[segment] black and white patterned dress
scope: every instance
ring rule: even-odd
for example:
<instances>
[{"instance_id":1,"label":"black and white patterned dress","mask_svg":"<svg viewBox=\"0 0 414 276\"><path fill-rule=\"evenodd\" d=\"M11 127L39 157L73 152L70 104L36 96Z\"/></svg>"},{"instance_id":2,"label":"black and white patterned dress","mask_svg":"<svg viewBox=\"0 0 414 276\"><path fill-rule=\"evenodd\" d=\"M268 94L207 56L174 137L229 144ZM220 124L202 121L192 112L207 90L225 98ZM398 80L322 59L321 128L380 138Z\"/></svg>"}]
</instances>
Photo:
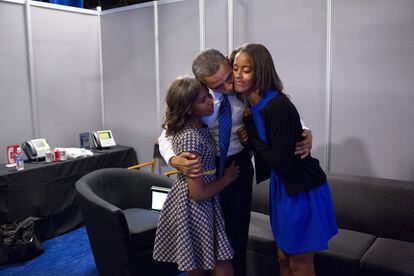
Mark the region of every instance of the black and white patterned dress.
<instances>
[{"instance_id":1,"label":"black and white patterned dress","mask_svg":"<svg viewBox=\"0 0 414 276\"><path fill-rule=\"evenodd\" d=\"M179 173L177 179L172 188L165 202L157 229L153 255L154 259L160 261L177 263L180 271L188 271L197 269L210 270L215 267L216 261L221 260L229 260L233 258L233 251L225 231L224 220L217 195L207 200L197 203L189 197L189 189L184 175ZM197 153L201 156L202 168L205 172L215 170L215 144L209 133L208 127L196 128L190 125L186 125L182 130L173 137L172 145L175 153L177 155L185 151ZM205 185L215 181L215 173L204 176Z\"/></svg>"}]
</instances>

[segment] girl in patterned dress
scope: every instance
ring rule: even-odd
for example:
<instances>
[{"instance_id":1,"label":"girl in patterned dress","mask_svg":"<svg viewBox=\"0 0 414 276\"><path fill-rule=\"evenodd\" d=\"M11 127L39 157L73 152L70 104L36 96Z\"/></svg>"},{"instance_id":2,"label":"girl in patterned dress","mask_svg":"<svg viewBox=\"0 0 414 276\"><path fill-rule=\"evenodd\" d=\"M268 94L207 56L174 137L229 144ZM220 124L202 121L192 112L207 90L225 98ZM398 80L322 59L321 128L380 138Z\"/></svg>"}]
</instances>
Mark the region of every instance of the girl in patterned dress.
<instances>
[{"instance_id":1,"label":"girl in patterned dress","mask_svg":"<svg viewBox=\"0 0 414 276\"><path fill-rule=\"evenodd\" d=\"M190 152L200 157L203 176L196 178L191 178L183 174L179 173L165 202L157 229L153 255L154 259L159 261L177 263L180 271L185 271L187 275L202 275L208 270L212 270L213 275L233 275L233 269L231 261L233 257L233 251L225 231L223 218L217 193L238 177L239 168L234 164L227 168L222 178L215 180L215 144L209 133L208 127L202 123L201 117L211 115L214 110L213 100L207 88L194 77L185 76L178 78L172 82L168 90L166 98L167 108L165 120L163 126L166 130L166 135L173 135L172 144L175 155L185 152Z\"/></svg>"},{"instance_id":2,"label":"girl in patterned dress","mask_svg":"<svg viewBox=\"0 0 414 276\"><path fill-rule=\"evenodd\" d=\"M232 53L235 91L244 93L252 108L245 110L245 123L251 145L256 153L255 158L256 162L263 161L261 169L262 174L268 168L266 175L260 175L256 170L256 177L262 179L270 177L270 221L278 252L281 275L304 275L308 276L315 275L313 260L314 251L327 249L329 240L338 232L331 195L325 174L319 165L318 160L309 155L303 158L295 155L295 143L303 139L302 135L302 129L298 112L283 90L283 86L275 69L272 58L268 50L262 44L245 44L237 49Z\"/></svg>"}]
</instances>

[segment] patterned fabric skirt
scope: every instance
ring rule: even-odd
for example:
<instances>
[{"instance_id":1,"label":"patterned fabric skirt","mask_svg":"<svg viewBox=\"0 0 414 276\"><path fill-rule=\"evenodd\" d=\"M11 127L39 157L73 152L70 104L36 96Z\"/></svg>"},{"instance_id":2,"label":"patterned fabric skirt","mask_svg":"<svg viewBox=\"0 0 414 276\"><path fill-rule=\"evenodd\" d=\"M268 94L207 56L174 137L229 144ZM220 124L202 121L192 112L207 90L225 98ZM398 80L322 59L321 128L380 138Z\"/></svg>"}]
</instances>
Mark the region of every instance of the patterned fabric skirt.
<instances>
[{"instance_id":1,"label":"patterned fabric skirt","mask_svg":"<svg viewBox=\"0 0 414 276\"><path fill-rule=\"evenodd\" d=\"M198 203L191 199L188 194L188 188L187 184L183 178L179 178L174 185L165 202L157 229L153 255L154 259L159 261L177 263L180 271L188 271L197 269L210 270L214 269L217 260L229 260L233 258L233 251L225 231L224 221L217 196L205 201Z\"/></svg>"}]
</instances>

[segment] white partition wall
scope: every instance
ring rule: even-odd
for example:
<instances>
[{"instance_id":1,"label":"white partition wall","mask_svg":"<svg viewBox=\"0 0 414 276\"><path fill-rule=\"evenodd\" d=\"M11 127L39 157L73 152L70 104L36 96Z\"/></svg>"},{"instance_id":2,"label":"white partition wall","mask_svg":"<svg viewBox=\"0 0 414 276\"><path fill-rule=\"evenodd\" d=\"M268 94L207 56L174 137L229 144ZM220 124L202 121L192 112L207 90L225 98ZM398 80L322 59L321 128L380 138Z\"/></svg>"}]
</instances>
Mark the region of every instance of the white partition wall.
<instances>
[{"instance_id":1,"label":"white partition wall","mask_svg":"<svg viewBox=\"0 0 414 276\"><path fill-rule=\"evenodd\" d=\"M199 25L199 14L198 1L192 0L185 0L183 1L159 1L158 8L159 60L160 85L161 115L161 119L163 118L165 109L165 99L166 91L171 81L175 79L178 75L188 74L192 74L191 66L193 58L200 52Z\"/></svg>"},{"instance_id":2,"label":"white partition wall","mask_svg":"<svg viewBox=\"0 0 414 276\"><path fill-rule=\"evenodd\" d=\"M306 125L312 129L314 140L313 153L323 164L325 151L325 70L326 38L326 2L321 0L315 1L300 0L288 1L271 1L235 0L234 10L235 47L247 42L251 42L264 44L272 54L278 74L282 80L286 91L291 97Z\"/></svg>"},{"instance_id":3,"label":"white partition wall","mask_svg":"<svg viewBox=\"0 0 414 276\"><path fill-rule=\"evenodd\" d=\"M25 19L24 5L18 4L0 2L0 94L1 98L0 103L0 163L5 163L6 159L6 145L22 143L23 141L32 137L33 133L30 96L30 84L28 66L28 61Z\"/></svg>"},{"instance_id":4,"label":"white partition wall","mask_svg":"<svg viewBox=\"0 0 414 276\"><path fill-rule=\"evenodd\" d=\"M5 163L5 146L22 142L27 139L44 137L54 146L78 146L78 132L107 128L113 130L117 143L134 146L141 162L151 158L154 144L161 130L160 125L164 115L166 90L173 79L182 74L190 74L192 61L202 48L215 47L227 55L230 48L248 42L264 43L272 54L286 90L306 123L313 131L313 153L326 167L335 172L409 180L414 180L414 148L411 143L414 132L411 121L414 116L414 95L411 91L414 85L414 1L406 0L348 0L287 0L164 0L100 12L71 8L34 1L0 0L0 91L1 95L0 138L0 163Z\"/></svg>"},{"instance_id":5,"label":"white partition wall","mask_svg":"<svg viewBox=\"0 0 414 276\"><path fill-rule=\"evenodd\" d=\"M51 146L72 147L79 147L79 133L101 128L100 76L99 67L98 21L96 15L83 14L40 7L31 7L32 28L33 36L33 48L35 63L36 90L37 96L39 124L39 135L47 139Z\"/></svg>"},{"instance_id":6,"label":"white partition wall","mask_svg":"<svg viewBox=\"0 0 414 276\"><path fill-rule=\"evenodd\" d=\"M2 114L0 121L1 132L0 141L0 163L6 163L6 156L5 145L20 144L26 140L37 138L46 138L51 146L68 147L79 146L79 133L101 127L99 56L98 25L98 19L96 12L83 10L36 2L14 1L0 1L0 83L1 99L0 106Z\"/></svg>"},{"instance_id":7,"label":"white partition wall","mask_svg":"<svg viewBox=\"0 0 414 276\"><path fill-rule=\"evenodd\" d=\"M205 0L205 22L206 44L206 48L215 48L219 50L224 54L228 54L228 24L227 20L228 10L228 0L217 0L213 1L209 0Z\"/></svg>"},{"instance_id":8,"label":"white partition wall","mask_svg":"<svg viewBox=\"0 0 414 276\"><path fill-rule=\"evenodd\" d=\"M397 0L393 1L379 0L369 0L359 1L339 0L334 2L333 25L332 78L332 171L410 180L414 180L414 148L413 144L414 130L413 124L414 112L414 1Z\"/></svg>"},{"instance_id":9,"label":"white partition wall","mask_svg":"<svg viewBox=\"0 0 414 276\"><path fill-rule=\"evenodd\" d=\"M153 6L140 6L136 9L113 13L104 14L101 16L102 28L103 71L105 104L105 114L106 128L111 129L117 143L133 146L136 150L140 162L148 161L152 158L154 142L158 136L159 129L156 125L156 119L157 114L156 103L155 63L154 42L154 21Z\"/></svg>"}]
</instances>

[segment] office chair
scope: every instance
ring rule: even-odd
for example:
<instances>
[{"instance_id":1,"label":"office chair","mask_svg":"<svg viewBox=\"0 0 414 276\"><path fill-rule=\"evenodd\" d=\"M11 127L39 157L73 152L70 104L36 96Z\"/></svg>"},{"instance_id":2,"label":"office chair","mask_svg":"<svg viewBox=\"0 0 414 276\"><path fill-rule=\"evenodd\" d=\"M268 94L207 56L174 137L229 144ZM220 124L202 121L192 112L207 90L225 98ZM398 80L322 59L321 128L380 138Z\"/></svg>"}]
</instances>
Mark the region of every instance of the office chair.
<instances>
[{"instance_id":1,"label":"office chair","mask_svg":"<svg viewBox=\"0 0 414 276\"><path fill-rule=\"evenodd\" d=\"M118 168L108 168L94 171L79 179L75 184L79 203L98 271L102 275L166 275L177 270L175 265L155 261L152 257L156 229L159 218L159 212L151 210L151 186L157 186L171 188L172 180L166 177L141 171Z\"/></svg>"},{"instance_id":2,"label":"office chair","mask_svg":"<svg viewBox=\"0 0 414 276\"><path fill-rule=\"evenodd\" d=\"M129 167L126 169L133 170L138 170L145 167L150 166L151 166L151 170L150 168L151 173L155 173L156 164L158 164L158 174L163 175L169 177L178 173L178 171L176 170L171 170L164 173L162 173L162 167L168 166L167 165L162 156L159 150L159 144L155 142L153 152L153 158L151 161L147 162L140 163Z\"/></svg>"}]
</instances>

